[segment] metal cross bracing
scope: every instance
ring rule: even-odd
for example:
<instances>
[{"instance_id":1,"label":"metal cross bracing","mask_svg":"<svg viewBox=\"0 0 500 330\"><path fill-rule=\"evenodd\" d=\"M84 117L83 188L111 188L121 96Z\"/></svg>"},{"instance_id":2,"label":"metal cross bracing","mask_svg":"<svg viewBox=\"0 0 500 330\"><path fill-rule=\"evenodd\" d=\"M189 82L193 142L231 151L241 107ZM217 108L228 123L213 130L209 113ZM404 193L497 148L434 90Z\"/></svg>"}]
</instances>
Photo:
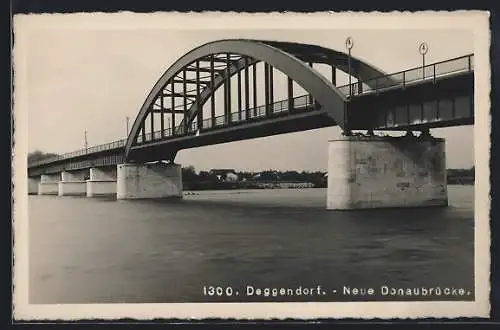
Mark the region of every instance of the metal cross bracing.
<instances>
[{"instance_id":1,"label":"metal cross bracing","mask_svg":"<svg viewBox=\"0 0 500 330\"><path fill-rule=\"evenodd\" d=\"M179 149L335 125L339 125L345 131L352 129L404 130L455 125L473 124L473 77L474 67L473 54L391 74L387 74L355 58L351 59L354 84L337 87L338 71L348 71L346 54L317 46L292 43L247 40L223 40L200 46L174 63L157 82L143 104L127 139L79 151L29 165L32 169L52 163L70 163L83 165L82 161L92 159L102 162L104 158L125 161L147 161L163 159L173 160ZM276 99L276 74L285 75L285 98ZM316 63L331 67L331 74L325 76L316 71ZM297 85L307 92L297 96Z\"/></svg>"}]
</instances>

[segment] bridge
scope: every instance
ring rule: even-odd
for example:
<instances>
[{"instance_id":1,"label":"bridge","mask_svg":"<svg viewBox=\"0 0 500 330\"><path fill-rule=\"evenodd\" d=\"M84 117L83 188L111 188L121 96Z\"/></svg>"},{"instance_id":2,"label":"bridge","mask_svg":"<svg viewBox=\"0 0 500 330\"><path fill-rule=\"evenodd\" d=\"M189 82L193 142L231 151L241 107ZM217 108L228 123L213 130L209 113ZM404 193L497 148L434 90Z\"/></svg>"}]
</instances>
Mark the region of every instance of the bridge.
<instances>
[{"instance_id":1,"label":"bridge","mask_svg":"<svg viewBox=\"0 0 500 330\"><path fill-rule=\"evenodd\" d=\"M189 148L338 125L343 131L342 139L330 142L327 208L346 209L386 206L447 205L444 141L430 136L430 128L474 124L474 54L467 55L390 74L345 53L314 45L285 42L239 39L214 41L193 49L171 65L155 84L140 109L127 138L38 161L28 164L29 193L66 195L83 194L90 196L115 193L118 199L182 197L181 167L174 162L177 152ZM406 138L376 137L375 131L408 131ZM342 85L337 83L339 72L348 75L350 83ZM317 70L318 66L329 67L331 74L327 76ZM304 90L305 94L296 96L297 89ZM380 183L392 181L390 188ZM421 132L419 137L412 136L414 131ZM354 131L367 131L362 136ZM379 185L374 190L367 187Z\"/></svg>"}]
</instances>

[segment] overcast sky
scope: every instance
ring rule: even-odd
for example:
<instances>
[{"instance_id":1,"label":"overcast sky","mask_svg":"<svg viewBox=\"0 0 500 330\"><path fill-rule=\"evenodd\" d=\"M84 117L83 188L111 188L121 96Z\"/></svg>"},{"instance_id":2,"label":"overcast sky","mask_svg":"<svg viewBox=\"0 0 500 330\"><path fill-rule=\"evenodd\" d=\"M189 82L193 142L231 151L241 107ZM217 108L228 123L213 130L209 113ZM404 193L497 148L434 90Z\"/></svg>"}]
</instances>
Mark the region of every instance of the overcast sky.
<instances>
[{"instance_id":1,"label":"overcast sky","mask_svg":"<svg viewBox=\"0 0 500 330\"><path fill-rule=\"evenodd\" d=\"M128 29L80 28L46 28L42 25L26 34L28 49L25 59L26 78L29 83L27 92L28 118L28 151L39 150L60 153L73 151L84 147L84 131L87 130L89 146L106 143L126 137L126 116L130 117L131 126L145 98L159 77L174 61L193 48L210 41L228 38L248 38L308 43L343 51L346 36L351 36L354 41L353 55L387 72L395 72L420 65L422 60L417 48L421 41L426 41L430 47L425 62L430 63L464 55L474 52L473 35L466 30L411 29L405 30L320 29L316 30L284 29L237 29L204 30L202 25L198 30L144 29L131 29L135 22L131 21ZM247 170L280 169L311 170L325 170L327 166L327 147L329 139L339 137L341 131L335 127L326 128L185 150L178 153L176 162L185 165L193 165L198 170L216 168L231 168ZM446 138L447 166L453 168L472 167L474 158L472 125L460 127L431 130L434 136Z\"/></svg>"}]
</instances>

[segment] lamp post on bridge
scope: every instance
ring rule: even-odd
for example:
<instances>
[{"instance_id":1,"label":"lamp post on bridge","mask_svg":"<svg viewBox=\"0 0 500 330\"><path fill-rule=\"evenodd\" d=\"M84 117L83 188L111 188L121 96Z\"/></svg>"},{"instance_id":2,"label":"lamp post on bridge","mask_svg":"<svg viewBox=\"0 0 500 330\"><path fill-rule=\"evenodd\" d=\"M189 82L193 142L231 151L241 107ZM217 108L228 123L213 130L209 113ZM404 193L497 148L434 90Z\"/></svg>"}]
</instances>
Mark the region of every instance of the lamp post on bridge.
<instances>
[{"instance_id":1,"label":"lamp post on bridge","mask_svg":"<svg viewBox=\"0 0 500 330\"><path fill-rule=\"evenodd\" d=\"M422 56L422 80L426 79L425 78L425 56L428 51L428 46L426 42L421 42L419 46L419 52ZM429 129L427 128L423 130L422 129L421 138L425 138L429 136L430 136ZM413 132L409 131L407 131L407 135L409 136L413 136Z\"/></svg>"},{"instance_id":2,"label":"lamp post on bridge","mask_svg":"<svg viewBox=\"0 0 500 330\"><path fill-rule=\"evenodd\" d=\"M87 137L87 130L85 130L84 133L84 141L85 149L85 153L87 153L88 146Z\"/></svg>"},{"instance_id":3,"label":"lamp post on bridge","mask_svg":"<svg viewBox=\"0 0 500 330\"><path fill-rule=\"evenodd\" d=\"M421 42L419 46L419 52L422 56L422 79L425 79L425 56L428 51L428 46L426 42Z\"/></svg>"},{"instance_id":4,"label":"lamp post on bridge","mask_svg":"<svg viewBox=\"0 0 500 330\"><path fill-rule=\"evenodd\" d=\"M352 93L352 89L351 78L352 80L351 73L351 49L352 49L354 44L353 41L352 37L347 37L345 42L347 50L348 50L348 65L349 83L349 98L351 97Z\"/></svg>"},{"instance_id":5,"label":"lamp post on bridge","mask_svg":"<svg viewBox=\"0 0 500 330\"><path fill-rule=\"evenodd\" d=\"M354 44L353 40L350 36L346 38L345 44L348 51L348 64L349 94L347 99L349 101L352 95L351 66L351 48L352 50ZM351 131L349 127L348 128L349 123L348 122L347 109L344 109L344 130L343 134L346 136L350 136L351 135Z\"/></svg>"}]
</instances>

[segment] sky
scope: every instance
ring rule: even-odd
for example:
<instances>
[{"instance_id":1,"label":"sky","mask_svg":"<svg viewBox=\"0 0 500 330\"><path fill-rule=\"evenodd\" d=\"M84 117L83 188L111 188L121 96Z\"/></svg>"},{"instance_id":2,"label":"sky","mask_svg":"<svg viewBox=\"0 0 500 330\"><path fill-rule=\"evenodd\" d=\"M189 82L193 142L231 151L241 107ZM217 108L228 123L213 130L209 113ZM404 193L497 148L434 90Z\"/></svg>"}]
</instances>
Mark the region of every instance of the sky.
<instances>
[{"instance_id":1,"label":"sky","mask_svg":"<svg viewBox=\"0 0 500 330\"><path fill-rule=\"evenodd\" d=\"M219 39L240 38L299 42L318 45L344 52L346 36L351 36L354 41L352 55L386 72L395 72L421 65L422 60L417 47L424 40L429 46L426 64L474 53L474 36L469 30L451 29L383 29L337 28L299 29L299 23L295 27L266 29L252 27L235 29L204 29L202 25L194 29L148 27L135 29L131 19L126 27L91 28L90 18L87 24L69 28L40 25L35 29L23 32L26 45L23 64L27 86L24 93L28 110L28 151L40 150L46 152L64 153L83 148L85 130L89 146L101 144L124 138L126 134L126 117L130 118L130 127L150 90L166 69L181 56L201 44ZM199 171L214 168L233 168L239 170L326 170L328 141L341 136L338 127L325 128L184 150L177 153L176 162L185 166L192 165ZM446 138L447 168L468 168L474 165L473 126L430 130L433 136Z\"/></svg>"}]
</instances>

